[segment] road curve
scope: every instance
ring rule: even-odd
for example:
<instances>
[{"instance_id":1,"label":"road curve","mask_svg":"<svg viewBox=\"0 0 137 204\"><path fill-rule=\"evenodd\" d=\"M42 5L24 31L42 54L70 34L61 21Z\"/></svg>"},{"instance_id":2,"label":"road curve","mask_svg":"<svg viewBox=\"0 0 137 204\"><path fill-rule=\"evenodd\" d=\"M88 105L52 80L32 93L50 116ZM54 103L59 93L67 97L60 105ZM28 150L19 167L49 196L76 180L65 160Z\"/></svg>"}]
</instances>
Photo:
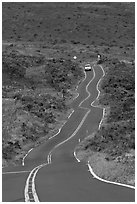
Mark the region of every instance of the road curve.
<instances>
[{"instance_id":1,"label":"road curve","mask_svg":"<svg viewBox=\"0 0 137 204\"><path fill-rule=\"evenodd\" d=\"M23 171L31 170L35 167L37 168L34 171L32 177L37 174L35 178L35 186L39 201L44 202L105 202L130 202L134 201L134 190L120 186L105 183L100 181L93 178L89 172L87 166L83 163L76 160L74 156L74 149L80 139L81 140L85 137L90 134L97 129L100 121L102 117L103 110L99 108L95 107L91 107L91 103L97 98L98 94L96 87L98 82L103 74L102 69L98 66L94 66L93 72L87 72L87 76L83 83L78 88L79 95L76 100L72 104L72 108L75 110L72 115L67 122L63 127L58 135L50 140L45 144L39 146L31 151L25 159L24 166L21 166L13 168L7 168L6 171L17 171L25 170ZM3 175L3 201L23 201L23 188L28 177L29 173L25 172L21 174L7 175ZM50 151L50 164L46 165L49 153ZM43 164L45 162L45 166L38 168L36 166ZM87 92L84 90L87 86ZM80 104L83 108L79 108ZM14 183L14 191L12 187ZM80 127L79 124L83 121ZM62 143L63 144L56 146L56 145ZM88 91L91 95L89 97ZM70 137L72 139L67 140ZM68 142L62 142L65 140Z\"/></svg>"},{"instance_id":2,"label":"road curve","mask_svg":"<svg viewBox=\"0 0 137 204\"><path fill-rule=\"evenodd\" d=\"M89 96L81 103L75 107L75 113L79 113L82 111L81 107L86 110L88 114L81 127L71 139L58 145L50 152L51 156L50 164L44 167L39 170L36 179L36 190L38 195L41 202L47 201L48 202L130 202L134 201L134 189L130 189L126 187L116 185L100 181L93 178L89 172L85 164L81 162L77 162L74 156L74 149L77 144L79 139L82 140L86 135L90 133L90 134L98 128L100 120L102 117L103 110L97 107L92 107L91 104L98 96L98 92L96 88L98 83L100 79L103 75L103 72L100 66L94 66L95 78L88 84L87 88L87 92ZM62 134L66 135L67 132L64 126ZM75 122L72 117L73 124L69 125L69 130ZM91 73L89 72L86 74L91 75ZM69 131L71 137L71 131ZM77 121L79 118L77 116Z\"/></svg>"},{"instance_id":3,"label":"road curve","mask_svg":"<svg viewBox=\"0 0 137 204\"><path fill-rule=\"evenodd\" d=\"M23 202L25 201L24 194L24 188L28 177L31 170L37 166L45 162L47 162L47 158L48 154L53 147L64 139L64 135L63 138L61 135L57 135L57 139L53 138L49 140L46 144L43 144L37 147L31 151L29 153L24 159L20 165L15 167L7 167L3 168L2 185L2 201L5 202ZM79 85L78 90L79 96L74 100L73 105L74 110L80 102L86 98L87 93L85 92L85 88L93 76L92 73ZM73 119L76 123L77 126L80 121L80 120L76 122L76 115L74 115ZM83 117L85 112L81 113L77 115L81 118ZM70 121L72 116L67 120ZM69 135L66 135L66 139L67 137ZM75 130L75 125L74 128ZM68 130L69 132L69 127Z\"/></svg>"}]
</instances>

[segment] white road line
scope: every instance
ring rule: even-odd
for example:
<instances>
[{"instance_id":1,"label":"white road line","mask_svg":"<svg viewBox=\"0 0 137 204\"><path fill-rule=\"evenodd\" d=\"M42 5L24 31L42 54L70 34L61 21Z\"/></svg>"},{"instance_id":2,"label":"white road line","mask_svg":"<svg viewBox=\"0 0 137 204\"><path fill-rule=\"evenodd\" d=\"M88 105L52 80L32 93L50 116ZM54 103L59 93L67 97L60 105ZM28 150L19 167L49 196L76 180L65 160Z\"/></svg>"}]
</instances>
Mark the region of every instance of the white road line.
<instances>
[{"instance_id":1,"label":"white road line","mask_svg":"<svg viewBox=\"0 0 137 204\"><path fill-rule=\"evenodd\" d=\"M134 189L136 188L133 186L132 186L125 184L115 182L109 181L108 181L97 176L93 171L93 169L92 169L90 164L88 160L88 164L89 170L93 177L103 182L109 183L122 186ZM98 98L100 94L100 91L98 87L100 82L105 75L105 72L102 66L101 65L97 65L100 66L103 72L103 75L100 79L97 84L98 95L96 99L91 103L91 106L101 108L100 106L93 106L93 104ZM105 108L103 108L103 115L99 124L98 130L99 129L100 129L102 123L105 115ZM80 161L76 156L75 150L74 152L74 156L79 163Z\"/></svg>"},{"instance_id":2,"label":"white road line","mask_svg":"<svg viewBox=\"0 0 137 204\"><path fill-rule=\"evenodd\" d=\"M53 138L60 133L60 132L62 128L65 124L67 121L64 121L63 125L59 128L57 133L51 137L50 136L49 140ZM25 159L28 155L34 148L31 148L27 153L22 160L22 166L26 165L25 164ZM71 116L73 112L74 111L72 111ZM69 115L69 117L70 117L70 116Z\"/></svg>"},{"instance_id":3,"label":"white road line","mask_svg":"<svg viewBox=\"0 0 137 204\"><path fill-rule=\"evenodd\" d=\"M64 121L64 122L60 128L59 127L58 132L48 139L48 141L53 138L60 133L60 132L67 121Z\"/></svg>"},{"instance_id":4,"label":"white road line","mask_svg":"<svg viewBox=\"0 0 137 204\"><path fill-rule=\"evenodd\" d=\"M17 171L15 172L4 172L1 174L13 174L24 173L31 172L29 171Z\"/></svg>"},{"instance_id":5,"label":"white road line","mask_svg":"<svg viewBox=\"0 0 137 204\"><path fill-rule=\"evenodd\" d=\"M25 198L25 202L30 202L29 193L29 188L30 178L32 174L35 170L36 169L39 167L35 167L30 173L27 179L24 192ZM37 197L36 195L36 202L40 202L39 201ZM35 198L34 197L34 199L35 199Z\"/></svg>"},{"instance_id":6,"label":"white road line","mask_svg":"<svg viewBox=\"0 0 137 204\"><path fill-rule=\"evenodd\" d=\"M84 122L91 110L87 111L87 112L80 123L77 128L70 137L58 144L49 152L48 157L50 154L50 164L51 162L52 152L58 147L63 144L65 143L73 137L74 137L79 130L83 124Z\"/></svg>"},{"instance_id":7,"label":"white road line","mask_svg":"<svg viewBox=\"0 0 137 204\"><path fill-rule=\"evenodd\" d=\"M39 201L36 191L35 186L35 178L37 173L39 169L46 165L51 163L51 155L49 152L47 159L48 163L45 163L34 168L30 173L27 179L24 192L25 198L25 202L30 202L29 193L28 188L29 190L30 179L33 174L32 181L32 194L34 198L35 203L36 202L40 202ZM54 137L59 134L61 130L64 125L63 123L63 125L55 135L50 138L50 139ZM68 118L71 118L69 117L73 114L74 110L72 110L72 113L70 114ZM86 78L86 74L85 77L82 81L83 82ZM84 120L82 120L81 122L83 125ZM77 97L74 98L74 99L78 97L79 95L78 93ZM26 157L27 156L28 156L28 153L25 157L24 160ZM29 153L31 151L27 152ZM78 89L78 86L77 87ZM24 162L23 163L24 165Z\"/></svg>"},{"instance_id":8,"label":"white road line","mask_svg":"<svg viewBox=\"0 0 137 204\"><path fill-rule=\"evenodd\" d=\"M87 164L90 172L94 178L95 178L103 182L117 185L130 188L135 189L135 188L136 187L132 186L125 184L114 182L103 179L97 176L93 171L93 169L92 169L90 164L88 160L88 164Z\"/></svg>"},{"instance_id":9,"label":"white road line","mask_svg":"<svg viewBox=\"0 0 137 204\"><path fill-rule=\"evenodd\" d=\"M28 155L33 149L32 147L26 154L23 158L22 161L22 166L24 166L24 161L25 159Z\"/></svg>"},{"instance_id":10,"label":"white road line","mask_svg":"<svg viewBox=\"0 0 137 204\"><path fill-rule=\"evenodd\" d=\"M48 154L47 160L49 165L51 162L51 154Z\"/></svg>"},{"instance_id":11,"label":"white road line","mask_svg":"<svg viewBox=\"0 0 137 204\"><path fill-rule=\"evenodd\" d=\"M58 135L63 127L67 121L65 121L61 127L62 128L59 128L58 132L56 134L49 138L49 140L53 138ZM25 163L25 159L28 155L33 149L33 148L29 150L22 160L22 164L24 167ZM81 83L86 80L87 75L86 74L84 70L84 74L85 76L81 82ZM72 111L68 117L69 119L74 112L74 109L72 109ZM79 95L79 93L76 94L78 95L74 98L72 99L75 100ZM77 86L75 91L77 91L77 90L79 86Z\"/></svg>"},{"instance_id":12,"label":"white road line","mask_svg":"<svg viewBox=\"0 0 137 204\"><path fill-rule=\"evenodd\" d=\"M39 202L39 201L38 197L36 193L34 179L33 178L35 178L36 174L39 169L40 166L41 168L41 165L40 165L36 167L30 172L30 173L27 179L24 192L25 198L25 202L30 202L29 193L31 192L32 193L34 198L34 202ZM31 186L31 189L29 189L29 186ZM32 177L32 182L30 179ZM33 175L33 177L31 176Z\"/></svg>"},{"instance_id":13,"label":"white road line","mask_svg":"<svg viewBox=\"0 0 137 204\"><path fill-rule=\"evenodd\" d=\"M24 192L25 198L25 202L30 202L29 193L30 192L31 192L34 198L34 202L40 202L36 192L35 185L35 178L37 173L39 169L48 164L46 163L43 164L38 166L33 169L30 173L27 179ZM31 189L29 189L29 186L31 186ZM31 177L32 179L32 180L30 179Z\"/></svg>"},{"instance_id":14,"label":"white road line","mask_svg":"<svg viewBox=\"0 0 137 204\"><path fill-rule=\"evenodd\" d=\"M101 65L97 65L95 66L100 66L103 72L103 75L98 82L96 86L97 92L98 90L98 95L95 100L91 103L91 106L96 107L101 107L99 106L94 106L93 103L98 99L100 95L99 84L105 75L105 73L102 66Z\"/></svg>"},{"instance_id":15,"label":"white road line","mask_svg":"<svg viewBox=\"0 0 137 204\"><path fill-rule=\"evenodd\" d=\"M86 87L86 91L88 94L88 95L84 100L80 102L79 107L83 104L81 103L85 103L83 102L86 101L90 96L91 95L89 91L88 92L88 87L93 80L94 80L95 76L95 72L93 68L94 66L92 68L93 72L93 76L91 80L89 82ZM89 108L85 108L83 109L87 109ZM81 108L83 108L82 106Z\"/></svg>"},{"instance_id":16,"label":"white road line","mask_svg":"<svg viewBox=\"0 0 137 204\"><path fill-rule=\"evenodd\" d=\"M48 155L47 159L48 163L43 164L34 168L29 175L26 182L24 194L25 194L25 202L30 202L28 189L29 185L30 177L33 175L32 180L32 192L35 202L39 202L39 201L35 188L35 178L37 173L40 168L46 165L51 163L51 154L52 150ZM90 111L89 109L83 118L81 122L77 128L74 132L69 138L55 146L53 149L53 150L57 147L64 143L73 137L78 131L81 127ZM60 128L57 134L55 134L52 138L56 136L56 135L60 133L61 129L62 128ZM84 77L83 82L86 78L87 77L85 72L84 71L85 75L85 79ZM89 82L87 86L86 87L86 91L87 89L87 88L90 83ZM69 117L71 116L74 111L75 110L73 110L70 116ZM92 80L90 82L94 79L95 76L93 76ZM78 93L78 96L76 98L80 95ZM88 94L90 94L89 91ZM89 97L88 95L87 99ZM86 99L82 100L85 101L85 100ZM78 86L77 87L78 89ZM34 176L33 174L34 173Z\"/></svg>"},{"instance_id":17,"label":"white road line","mask_svg":"<svg viewBox=\"0 0 137 204\"><path fill-rule=\"evenodd\" d=\"M73 152L74 156L78 162L82 162L77 158L75 151Z\"/></svg>"},{"instance_id":18,"label":"white road line","mask_svg":"<svg viewBox=\"0 0 137 204\"><path fill-rule=\"evenodd\" d=\"M35 188L35 178L37 173L39 169L46 165L47 165L51 163L51 155L52 151L55 151L53 150L66 142L72 138L76 134L83 124L86 118L90 112L90 109L82 107L80 108L88 109L87 113L85 115L77 128L71 136L64 141L60 143L53 148L48 155L47 159L48 161L48 163L45 163L41 165L34 168L29 175L29 176L26 182L25 191L25 202L30 202L28 191L29 181L30 183L30 178L33 174L32 181L32 192L34 199L35 202L39 202L39 201ZM93 68L95 65L92 67L94 75L92 79L88 84L86 87L86 90L89 95L88 94L87 98L82 101L79 105L80 107L82 103L90 97L90 92L88 91L88 87L91 82L95 77L95 72ZM103 181L109 183L109 181L107 181L96 176L92 170L91 172L91 168L88 162L89 169L91 173L92 171L92 175L96 178L98 178L98 179ZM98 95L96 99L94 101L99 97L100 93L99 88L98 90L98 85L102 78L105 74L105 73L102 66L100 66L103 71L103 75L97 84ZM76 153L74 151L74 156L77 160L79 162L81 161L76 157ZM92 101L91 106L95 107L92 105L93 103ZM83 81L87 78L85 76L85 79ZM116 185L120 185L122 184L118 184ZM123 183L122 185L124 185ZM130 187L131 189L131 186Z\"/></svg>"},{"instance_id":19,"label":"white road line","mask_svg":"<svg viewBox=\"0 0 137 204\"><path fill-rule=\"evenodd\" d=\"M32 179L32 192L35 202L39 202L39 199L36 192L35 185L35 178L38 171L42 166L43 168L43 165L39 167L35 172Z\"/></svg>"},{"instance_id":20,"label":"white road line","mask_svg":"<svg viewBox=\"0 0 137 204\"><path fill-rule=\"evenodd\" d=\"M105 108L103 108L103 115L101 121L100 121L98 129L100 130L101 126L105 116Z\"/></svg>"},{"instance_id":21,"label":"white road line","mask_svg":"<svg viewBox=\"0 0 137 204\"><path fill-rule=\"evenodd\" d=\"M133 186L132 186L125 184L115 182L109 181L108 181L97 176L93 171L93 169L92 169L90 164L88 160L88 164L89 170L94 177L99 180L104 182L113 184L122 186L134 189L136 188ZM103 71L103 75L99 81L97 85L97 89L99 93L97 98L97 100L100 94L100 92L98 86L100 82L105 75L105 72L102 66L100 65L99 65ZM101 127L101 125L104 119L105 113L105 108L103 108L103 115L101 121L100 121L98 129L102 128ZM102 108L99 106L94 106L95 107ZM93 106L92 104L91 105Z\"/></svg>"},{"instance_id":22,"label":"white road line","mask_svg":"<svg viewBox=\"0 0 137 204\"><path fill-rule=\"evenodd\" d=\"M68 117L69 118L70 118L74 111L74 108Z\"/></svg>"},{"instance_id":23,"label":"white road line","mask_svg":"<svg viewBox=\"0 0 137 204\"><path fill-rule=\"evenodd\" d=\"M98 82L96 88L98 92L98 96L97 97L91 104L92 107L99 108L103 109L103 115L99 124L98 130L99 129L101 128L101 125L104 119L105 115L105 110L107 109L100 107L102 106L95 106L93 105L95 101L99 98L100 95L99 84L104 77L105 76L105 72L102 66L100 65L98 65L96 66L100 66L101 70L102 68L103 74L103 75Z\"/></svg>"},{"instance_id":24,"label":"white road line","mask_svg":"<svg viewBox=\"0 0 137 204\"><path fill-rule=\"evenodd\" d=\"M56 145L49 153L47 159L48 157L48 163L51 163L52 158L50 157L52 157L52 153L55 149L69 140L73 137L75 136L75 135L79 130L83 124L84 122L91 110L89 108L81 107L82 103L89 98L91 94L90 93L88 90L88 87L93 80L94 80L95 76L95 72L92 66L93 73L93 77L92 78L86 86L86 91L88 94L88 96L81 102L80 103L78 107L80 107L80 108L88 110L86 114L85 115L77 128L71 136L62 142ZM87 77L85 70L84 72L86 77Z\"/></svg>"}]
</instances>

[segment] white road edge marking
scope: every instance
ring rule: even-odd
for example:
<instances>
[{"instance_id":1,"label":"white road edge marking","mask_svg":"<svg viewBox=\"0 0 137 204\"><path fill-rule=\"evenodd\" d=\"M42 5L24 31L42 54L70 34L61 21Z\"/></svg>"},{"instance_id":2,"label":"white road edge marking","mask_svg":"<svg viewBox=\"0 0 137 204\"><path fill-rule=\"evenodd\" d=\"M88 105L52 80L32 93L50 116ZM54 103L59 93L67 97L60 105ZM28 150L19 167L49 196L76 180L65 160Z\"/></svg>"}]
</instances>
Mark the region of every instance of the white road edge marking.
<instances>
[{"instance_id":1,"label":"white road edge marking","mask_svg":"<svg viewBox=\"0 0 137 204\"><path fill-rule=\"evenodd\" d=\"M109 181L108 181L97 176L93 171L93 169L92 169L90 164L88 160L88 164L87 164L89 168L90 173L92 174L93 178L95 178L103 182L104 182L108 183L122 186L130 188L135 189L135 188L136 187L125 184L115 182ZM101 108L100 106L94 106L92 105L98 98L100 94L100 89L99 91L98 86L100 82L105 75L105 72L102 66L101 65L97 65L100 66L103 72L103 75L100 79L97 84L98 95L96 99L91 103L91 106ZM98 129L100 129L102 123L105 115L105 108L103 108L103 115L101 121L100 121ZM74 150L74 156L79 163L81 161L77 158L76 153Z\"/></svg>"},{"instance_id":2,"label":"white road edge marking","mask_svg":"<svg viewBox=\"0 0 137 204\"><path fill-rule=\"evenodd\" d=\"M93 171L93 169L92 169L90 164L88 160L88 164L87 164L90 172L94 178L95 178L103 182L117 185L130 188L135 189L135 188L136 187L132 186L125 184L114 182L103 179L97 176Z\"/></svg>"},{"instance_id":3,"label":"white road edge marking","mask_svg":"<svg viewBox=\"0 0 137 204\"><path fill-rule=\"evenodd\" d=\"M49 152L48 157L47 156L48 163L43 164L34 168L29 175L26 182L25 189L25 202L30 202L29 195L28 187L29 187L30 178L33 174L32 181L32 192L35 202L39 202L39 201L35 188L35 178L37 173L40 168L46 165L51 163L51 154L54 149L63 144L72 138L76 134L83 124L87 116L90 112L90 109L85 115L80 123L77 128L71 136L62 142L55 146L52 150L52 151Z\"/></svg>"},{"instance_id":4,"label":"white road edge marking","mask_svg":"<svg viewBox=\"0 0 137 204\"><path fill-rule=\"evenodd\" d=\"M60 127L58 131L56 134L49 138L49 140L55 137L56 135L58 135L60 132L62 128L65 124L67 121L64 122L64 124L61 126L61 128ZM24 166L25 165L25 158L28 156L29 153L34 149L32 148L27 153L24 157L22 161L22 165ZM83 78L83 80L81 81L81 84L86 79L87 76L86 75L85 71L84 72L85 77ZM79 96L79 93L77 93L76 97L73 98L74 101ZM72 111L69 116L67 117L70 118L74 111L72 108ZM77 91L78 88L79 86L77 86L75 91ZM83 69L84 70L84 69Z\"/></svg>"},{"instance_id":5,"label":"white road edge marking","mask_svg":"<svg viewBox=\"0 0 137 204\"><path fill-rule=\"evenodd\" d=\"M78 162L82 162L77 158L76 153L75 151L73 152L74 156Z\"/></svg>"},{"instance_id":6,"label":"white road edge marking","mask_svg":"<svg viewBox=\"0 0 137 204\"><path fill-rule=\"evenodd\" d=\"M30 202L29 193L29 184L30 180L29 182L31 176L33 173L38 167L35 167L30 173L27 179L25 187L25 202ZM35 202L39 202L39 200L36 194L35 195L35 197L33 194L33 196L35 200ZM35 187L34 184L33 187ZM35 188L34 191L35 192ZM33 193L33 190L32 191Z\"/></svg>"},{"instance_id":7,"label":"white road edge marking","mask_svg":"<svg viewBox=\"0 0 137 204\"><path fill-rule=\"evenodd\" d=\"M27 179L24 192L25 198L25 202L30 202L29 194L28 190L30 178L33 173L34 173L32 180L32 192L35 202L39 202L39 201L35 188L35 178L37 173L40 168L46 165L51 163L51 155L49 152L47 159L48 163L45 163L41 165L34 168L30 173ZM56 134L52 137L50 139L54 137L58 134L59 134L63 126L62 126ZM71 118L69 117L73 114L74 110L72 110L72 113L70 114L68 118ZM85 77L82 81L83 82L86 78L86 74L84 71ZM24 159L26 158L27 155L28 157L28 153L32 150L28 150L30 151L28 152ZM79 96L79 92L76 97L73 100L77 98ZM83 121L82 119L81 123ZM75 133L76 135L75 131L73 134ZM83 120L85 117L84 115L84 117ZM78 128L75 130L76 131ZM64 141L65 142L68 140ZM62 144L61 142L60 144ZM78 89L78 86L77 87ZM87 113L86 114L87 116ZM24 165L24 162L23 163Z\"/></svg>"},{"instance_id":8,"label":"white road edge marking","mask_svg":"<svg viewBox=\"0 0 137 204\"><path fill-rule=\"evenodd\" d=\"M32 178L32 192L35 202L39 202L39 201L35 188L35 178L37 173L39 169L46 165L47 165L51 163L51 153L53 151L50 151L50 153L49 153L47 158L48 162L34 168L29 175L29 177L27 179L25 189L25 202L30 202L29 196L28 192L29 180L32 174L34 174ZM55 146L53 149L53 150L64 143L72 138L78 131L81 127L85 120L87 116L90 112L90 109L82 107L80 108L88 109L87 113L85 115L77 128L74 132L69 138ZM88 87L91 82L95 77L95 72L93 68L96 65L94 64L92 68L94 73L94 75L92 79L88 84L86 87L86 90L88 94L89 94L87 98L82 101L79 105L80 107L82 103L90 97L90 93L87 88L88 88ZM92 104L93 104L95 100L99 97L100 92L98 88L98 83L99 85L100 80L102 80L102 77L104 77L105 73L102 66L100 65L99 65L101 68L103 72L103 76L101 77L97 84L97 89L99 94L98 95L96 99L91 103L91 106L95 107ZM105 182L110 183L110 182L100 178L98 176L97 177L93 171L90 170L92 169L89 164L88 162L89 169L91 173L92 171L92 175L96 178ZM79 162L81 161L76 157L76 153L74 151L74 156L77 160ZM126 186L123 184L119 184L115 183L115 184L123 186L123 185ZM135 188L131 186L130 186L130 188ZM83 81L87 78L85 76L85 79ZM59 130L58 134L60 132ZM128 186L129 187L127 184L126 187ZM76 97L77 98L79 95ZM101 120L102 122L102 119ZM100 123L101 125L101 122Z\"/></svg>"},{"instance_id":9,"label":"white road edge marking","mask_svg":"<svg viewBox=\"0 0 137 204\"><path fill-rule=\"evenodd\" d=\"M94 73L93 77L87 85L86 87L86 91L88 94L88 95L79 105L80 109L81 108L89 110L87 112L80 123L77 128L70 137L60 143L53 148L49 153L47 159L48 163L45 164L46 165L51 163L51 158L52 154L51 156L52 151L69 140L76 134L83 124L86 118L90 112L91 110L88 108L80 107L84 101L88 99L90 96L91 95L89 91L88 92L88 87L91 82L92 82L95 77L95 72L93 68L91 69L93 69L93 73ZM40 165L40 168L36 167L33 169L28 178L26 183L25 190L25 201L28 202L29 202L29 196L28 192L29 180L31 176L35 170L36 169L37 169L33 177L32 182L33 180L32 185L32 192L35 202L39 202L38 196L37 196L35 188L35 177L39 169L45 165L43 164L44 165ZM74 151L74 155L78 162L79 162L81 161L76 158L76 155ZM86 72L83 73L85 73L85 77L86 76ZM59 133L61 130L58 132ZM95 66L94 64L93 66ZM84 78L86 79L86 77Z\"/></svg>"},{"instance_id":10,"label":"white road edge marking","mask_svg":"<svg viewBox=\"0 0 137 204\"><path fill-rule=\"evenodd\" d=\"M84 101L88 99L90 96L91 95L89 91L88 92L88 87L93 80L94 80L95 76L95 72L93 68L92 67L93 71L93 76L91 80L89 82L86 87L86 91L88 94L88 95L84 100L80 102L79 106L80 108L88 110L87 112L78 126L71 136L65 140L58 144L49 152L48 157L48 163L51 163L51 159L52 153L55 149L69 140L73 137L75 136L75 135L79 130L83 124L86 118L90 112L92 110L88 109L90 108L80 107ZM85 76L85 80L87 76L85 70L84 72L86 77ZM93 66L95 66L94 64Z\"/></svg>"},{"instance_id":11,"label":"white road edge marking","mask_svg":"<svg viewBox=\"0 0 137 204\"><path fill-rule=\"evenodd\" d=\"M49 152L48 157L50 154L50 164L51 162L51 158L52 154L51 154L55 149L69 140L73 137L75 136L75 135L79 130L83 124L85 120L90 112L90 110L88 111L87 112L78 126L71 136L65 140L58 144Z\"/></svg>"},{"instance_id":12,"label":"white road edge marking","mask_svg":"<svg viewBox=\"0 0 137 204\"><path fill-rule=\"evenodd\" d=\"M25 198L25 202L30 202L29 193L29 187L31 184L32 189L31 187L32 192L31 192L34 198L34 202L40 202L36 192L35 185L35 178L37 173L39 169L48 164L46 163L43 164L38 166L33 169L30 173L27 179L24 192ZM32 177L32 181L30 183L30 178ZM33 175L33 178L32 176Z\"/></svg>"},{"instance_id":13,"label":"white road edge marking","mask_svg":"<svg viewBox=\"0 0 137 204\"><path fill-rule=\"evenodd\" d=\"M32 147L26 154L23 158L22 161L22 166L24 166L24 161L25 159L28 155L33 149Z\"/></svg>"},{"instance_id":14,"label":"white road edge marking","mask_svg":"<svg viewBox=\"0 0 137 204\"><path fill-rule=\"evenodd\" d=\"M89 91L88 92L88 87L93 80L94 80L95 76L95 72L93 68L95 65L93 65L92 68L93 72L93 76L91 80L89 82L86 87L86 91L88 94L88 95L84 100L80 102L79 107L81 108L88 109L89 111L89 108L80 107L82 104L82 102L83 104L85 100L86 101L90 96L91 95ZM86 75L86 72L85 73Z\"/></svg>"},{"instance_id":15,"label":"white road edge marking","mask_svg":"<svg viewBox=\"0 0 137 204\"><path fill-rule=\"evenodd\" d=\"M15 172L4 172L1 174L13 174L22 173L26 173L31 171L17 171Z\"/></svg>"}]
</instances>

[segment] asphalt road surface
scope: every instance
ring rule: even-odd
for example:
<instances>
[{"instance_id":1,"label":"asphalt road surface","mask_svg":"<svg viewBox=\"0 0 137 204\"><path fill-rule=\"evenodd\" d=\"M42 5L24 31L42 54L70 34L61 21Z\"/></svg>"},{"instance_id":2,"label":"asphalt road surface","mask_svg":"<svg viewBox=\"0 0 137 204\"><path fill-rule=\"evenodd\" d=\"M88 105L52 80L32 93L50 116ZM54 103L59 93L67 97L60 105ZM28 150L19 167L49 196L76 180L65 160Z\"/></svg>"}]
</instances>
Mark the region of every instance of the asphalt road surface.
<instances>
[{"instance_id":1,"label":"asphalt road surface","mask_svg":"<svg viewBox=\"0 0 137 204\"><path fill-rule=\"evenodd\" d=\"M78 143L79 139L81 140L85 137L90 134L97 129L98 129L99 123L102 117L103 110L99 108L91 107L91 103L97 98L98 94L97 88L97 84L103 74L103 72L100 66L94 66L95 73L92 71L87 72L87 77L79 87L78 90L79 95L72 104L72 108L75 110L74 112L63 127L58 135L47 142L32 150L28 155L25 160L25 166L10 167L4 168L2 172L17 172L19 173L7 174L3 174L3 202L24 202L24 190L26 181L28 176L30 172L19 172L22 171L31 171L35 167L43 163L47 163L47 156L51 150L51 163L41 168L38 172L35 181L36 191L40 202L134 202L134 189L132 189L112 184L105 183L94 178L90 173L86 164L81 162L79 163L74 156L74 148ZM74 136L69 140L55 148L54 147L58 144L64 141L72 135L79 126L79 125L88 111L89 111L86 118L81 126ZM87 84L88 85L87 89L90 93L90 97L81 104L81 108L79 105L88 95L86 88Z\"/></svg>"}]
</instances>

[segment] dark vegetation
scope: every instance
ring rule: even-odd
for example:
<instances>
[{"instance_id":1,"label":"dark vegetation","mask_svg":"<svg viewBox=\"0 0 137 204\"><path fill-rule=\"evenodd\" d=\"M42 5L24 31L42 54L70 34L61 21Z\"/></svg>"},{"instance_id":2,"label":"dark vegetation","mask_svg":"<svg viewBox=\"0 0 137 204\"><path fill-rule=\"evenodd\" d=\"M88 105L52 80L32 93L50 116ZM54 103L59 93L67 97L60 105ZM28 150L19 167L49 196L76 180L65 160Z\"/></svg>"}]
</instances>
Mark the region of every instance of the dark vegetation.
<instances>
[{"instance_id":1,"label":"dark vegetation","mask_svg":"<svg viewBox=\"0 0 137 204\"><path fill-rule=\"evenodd\" d=\"M8 74L11 78L14 77L18 78L17 77L21 78L25 77L26 71L26 69L30 67L31 66L36 66L44 64L44 57L32 56L27 56L21 55L18 51L14 50L13 50L10 52L4 51L2 54L2 61L3 69L3 73L8 73Z\"/></svg>"},{"instance_id":2,"label":"dark vegetation","mask_svg":"<svg viewBox=\"0 0 137 204\"><path fill-rule=\"evenodd\" d=\"M7 79L8 78L13 80L19 80L23 79L23 84L27 86L31 84L30 88L38 88L38 84L40 83L44 85L46 80L46 85L47 85L59 92L66 93L68 89L70 89L74 87L77 83L84 75L82 70L79 66L79 64L68 59L61 59L63 58L48 60L44 59L44 56L26 56L19 54L20 53L14 50L10 52L4 51L2 57L3 71L3 75L6 75L3 80L3 85L5 82L5 78ZM39 67L35 69L34 68L34 67Z\"/></svg>"},{"instance_id":3,"label":"dark vegetation","mask_svg":"<svg viewBox=\"0 0 137 204\"><path fill-rule=\"evenodd\" d=\"M90 148L96 151L103 151L109 154L109 156L113 159L125 153L130 151L130 149L135 149L135 80L134 75L135 77L134 69L135 69L134 65L122 63L117 60L109 60L105 62L105 66L109 67L106 76L103 80L101 87L103 95L100 97L99 102L101 105L110 107L110 112L107 118L106 123L102 126L100 130L98 130L93 140L89 141L85 148Z\"/></svg>"},{"instance_id":4,"label":"dark vegetation","mask_svg":"<svg viewBox=\"0 0 137 204\"><path fill-rule=\"evenodd\" d=\"M71 60L66 60L60 59L58 60L52 60L47 63L46 68L46 75L47 83L57 91L60 92L62 92L64 96L65 95L69 89L73 88L77 83L84 75L82 69L81 70L77 63L72 62Z\"/></svg>"},{"instance_id":5,"label":"dark vegetation","mask_svg":"<svg viewBox=\"0 0 137 204\"><path fill-rule=\"evenodd\" d=\"M3 74L3 158L7 160L13 159L22 149L25 144L33 143L38 141L40 137L45 137L52 130L51 125L56 124L56 112L61 113L66 113L69 108L66 104L66 101L68 96L67 92L75 86L80 80L83 76L83 72L77 63L67 60L61 58L59 59L47 60L42 56L25 56L14 50L10 51L3 51L3 70L2 68ZM54 96L45 92L47 87L51 89L54 93L59 93Z\"/></svg>"},{"instance_id":6,"label":"dark vegetation","mask_svg":"<svg viewBox=\"0 0 137 204\"><path fill-rule=\"evenodd\" d=\"M12 103L3 103L3 155L4 159L8 159L12 158L15 154L17 152L22 148L24 144L31 142L36 142L40 137L45 136L49 133L50 129L49 123L50 124L54 124L56 121L56 117L54 114L55 110L56 112L67 111L68 109L62 99L58 99L48 94L42 95L42 91L40 96L36 95L36 94L31 92L31 93L22 96L22 95L17 93L15 97L14 95L15 101L13 99ZM6 107L9 105L10 109Z\"/></svg>"}]
</instances>

